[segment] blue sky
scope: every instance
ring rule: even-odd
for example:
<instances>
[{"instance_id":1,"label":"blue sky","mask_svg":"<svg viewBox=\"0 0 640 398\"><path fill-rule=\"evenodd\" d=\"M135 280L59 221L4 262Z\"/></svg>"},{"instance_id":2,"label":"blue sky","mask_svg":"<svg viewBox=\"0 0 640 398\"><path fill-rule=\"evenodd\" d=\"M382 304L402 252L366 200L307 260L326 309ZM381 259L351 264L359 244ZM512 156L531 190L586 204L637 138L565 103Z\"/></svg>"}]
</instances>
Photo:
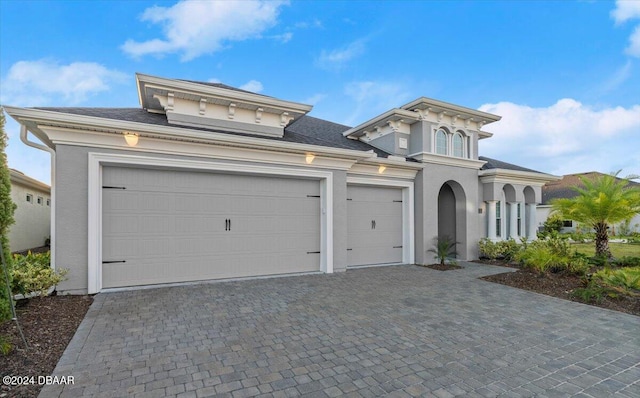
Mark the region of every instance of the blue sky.
<instances>
[{"instance_id":1,"label":"blue sky","mask_svg":"<svg viewBox=\"0 0 640 398\"><path fill-rule=\"evenodd\" d=\"M622 169L622 175L640 174L640 1L424 1L242 1L238 2L114 1L33 1L1 0L0 5L0 104L19 106L139 107L133 73L138 72L165 77L219 82L280 98L315 105L310 115L353 126L422 95L503 116L502 121L484 127L495 136L480 143L480 154L557 175L587 171L611 172ZM45 182L50 182L49 155L21 144L18 125L9 117L5 128L10 138L7 152L10 166Z\"/></svg>"}]
</instances>

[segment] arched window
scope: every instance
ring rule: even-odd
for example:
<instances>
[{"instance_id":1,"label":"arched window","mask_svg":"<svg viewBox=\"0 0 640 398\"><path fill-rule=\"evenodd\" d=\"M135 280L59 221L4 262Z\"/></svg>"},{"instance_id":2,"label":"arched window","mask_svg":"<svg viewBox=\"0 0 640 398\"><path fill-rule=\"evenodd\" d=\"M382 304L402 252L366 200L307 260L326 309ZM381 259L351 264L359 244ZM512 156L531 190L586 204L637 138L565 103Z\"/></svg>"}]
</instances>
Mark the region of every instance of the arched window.
<instances>
[{"instance_id":1,"label":"arched window","mask_svg":"<svg viewBox=\"0 0 640 398\"><path fill-rule=\"evenodd\" d=\"M453 137L453 155L457 157L464 157L464 150L463 139L462 135L458 132L457 131Z\"/></svg>"},{"instance_id":2,"label":"arched window","mask_svg":"<svg viewBox=\"0 0 640 398\"><path fill-rule=\"evenodd\" d=\"M447 153L447 135L445 131L441 129L439 129L436 134L436 153L446 155Z\"/></svg>"}]
</instances>

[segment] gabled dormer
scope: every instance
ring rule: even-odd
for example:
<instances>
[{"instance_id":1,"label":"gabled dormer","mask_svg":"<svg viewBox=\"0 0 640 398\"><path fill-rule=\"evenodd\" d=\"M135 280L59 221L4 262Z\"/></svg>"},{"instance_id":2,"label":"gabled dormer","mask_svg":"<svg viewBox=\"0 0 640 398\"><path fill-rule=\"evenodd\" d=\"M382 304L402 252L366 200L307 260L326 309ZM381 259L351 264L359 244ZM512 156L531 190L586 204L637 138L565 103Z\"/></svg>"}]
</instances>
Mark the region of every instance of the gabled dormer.
<instances>
[{"instance_id":1,"label":"gabled dormer","mask_svg":"<svg viewBox=\"0 0 640 398\"><path fill-rule=\"evenodd\" d=\"M412 128L411 141L412 152L408 155L418 160L444 158L450 158L472 160L478 160L478 140L491 137L491 133L482 130L485 125L500 120L500 116L424 97L421 97L401 107L401 109L415 113L420 123L416 123Z\"/></svg>"},{"instance_id":2,"label":"gabled dormer","mask_svg":"<svg viewBox=\"0 0 640 398\"><path fill-rule=\"evenodd\" d=\"M477 143L479 139L490 137L491 133L482 130L484 125L500 120L499 116L432 99L421 97L399 108L393 109L343 133L347 138L359 140L397 156L408 157L421 161L454 164L475 168L479 168Z\"/></svg>"},{"instance_id":3,"label":"gabled dormer","mask_svg":"<svg viewBox=\"0 0 640 398\"><path fill-rule=\"evenodd\" d=\"M271 97L233 88L220 84L161 78L142 74L136 74L140 105L149 112L166 114L167 122L175 125L213 129L218 129L240 133L276 137L282 137L286 126L294 120L306 114L313 108L309 105L281 100Z\"/></svg>"}]
</instances>

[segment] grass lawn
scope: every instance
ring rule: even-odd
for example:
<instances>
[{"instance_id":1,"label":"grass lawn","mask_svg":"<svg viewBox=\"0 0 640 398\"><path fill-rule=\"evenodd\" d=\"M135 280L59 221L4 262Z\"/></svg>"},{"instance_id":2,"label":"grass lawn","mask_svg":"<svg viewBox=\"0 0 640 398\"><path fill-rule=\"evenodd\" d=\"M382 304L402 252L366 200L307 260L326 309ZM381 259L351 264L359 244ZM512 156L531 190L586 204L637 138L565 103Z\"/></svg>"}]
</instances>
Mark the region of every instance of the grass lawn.
<instances>
[{"instance_id":1,"label":"grass lawn","mask_svg":"<svg viewBox=\"0 0 640 398\"><path fill-rule=\"evenodd\" d=\"M640 244L609 243L610 248L613 256L617 258L625 256L629 256L640 257ZM589 243L575 243L571 244L571 247L576 249L578 252L583 253L589 256L593 256L595 253L595 242Z\"/></svg>"}]
</instances>

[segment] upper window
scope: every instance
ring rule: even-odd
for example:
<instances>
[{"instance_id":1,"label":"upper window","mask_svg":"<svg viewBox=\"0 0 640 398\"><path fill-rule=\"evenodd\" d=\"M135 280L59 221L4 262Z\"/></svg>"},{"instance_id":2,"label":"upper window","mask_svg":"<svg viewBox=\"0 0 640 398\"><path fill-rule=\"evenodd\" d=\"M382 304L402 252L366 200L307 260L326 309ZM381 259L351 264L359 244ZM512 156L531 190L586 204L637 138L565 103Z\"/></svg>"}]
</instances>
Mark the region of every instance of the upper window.
<instances>
[{"instance_id":1,"label":"upper window","mask_svg":"<svg viewBox=\"0 0 640 398\"><path fill-rule=\"evenodd\" d=\"M447 135L445 131L441 129L437 131L436 136L436 153L446 155L447 153Z\"/></svg>"},{"instance_id":2,"label":"upper window","mask_svg":"<svg viewBox=\"0 0 640 398\"><path fill-rule=\"evenodd\" d=\"M462 135L458 132L453 136L453 155L457 157L464 157L464 150L463 139Z\"/></svg>"},{"instance_id":3,"label":"upper window","mask_svg":"<svg viewBox=\"0 0 640 398\"><path fill-rule=\"evenodd\" d=\"M33 195L31 194L27 194L26 197L26 201L30 203L33 203Z\"/></svg>"},{"instance_id":4,"label":"upper window","mask_svg":"<svg viewBox=\"0 0 640 398\"><path fill-rule=\"evenodd\" d=\"M46 199L46 205L49 206L50 206L51 200L50 199Z\"/></svg>"},{"instance_id":5,"label":"upper window","mask_svg":"<svg viewBox=\"0 0 640 398\"><path fill-rule=\"evenodd\" d=\"M44 200L43 197L37 197L37 204L42 205L44 204Z\"/></svg>"}]
</instances>

